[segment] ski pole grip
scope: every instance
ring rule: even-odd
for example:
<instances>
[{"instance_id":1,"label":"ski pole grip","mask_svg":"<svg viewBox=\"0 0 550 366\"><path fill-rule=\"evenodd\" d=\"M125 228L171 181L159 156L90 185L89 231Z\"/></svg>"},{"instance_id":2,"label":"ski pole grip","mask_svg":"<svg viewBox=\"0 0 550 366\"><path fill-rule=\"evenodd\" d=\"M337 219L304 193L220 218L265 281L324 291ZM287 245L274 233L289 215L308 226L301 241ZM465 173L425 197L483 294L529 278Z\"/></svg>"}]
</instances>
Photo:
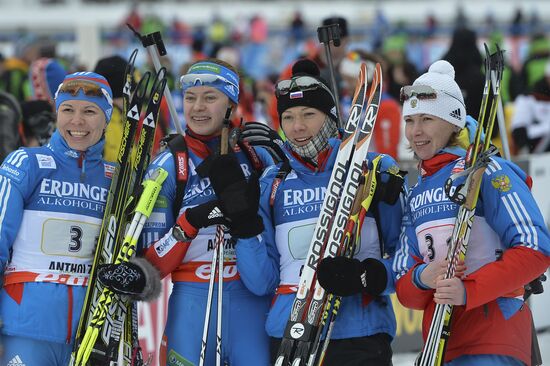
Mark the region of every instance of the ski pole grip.
<instances>
[{"instance_id":1,"label":"ski pole grip","mask_svg":"<svg viewBox=\"0 0 550 366\"><path fill-rule=\"evenodd\" d=\"M340 45L341 32L340 29L339 24L336 23L328 25L317 27L318 38L320 43L328 44L332 40L335 47L339 47Z\"/></svg>"},{"instance_id":2,"label":"ski pole grip","mask_svg":"<svg viewBox=\"0 0 550 366\"><path fill-rule=\"evenodd\" d=\"M159 31L147 35L151 38L151 40L157 47L160 56L165 56L167 53L161 34Z\"/></svg>"},{"instance_id":3,"label":"ski pole grip","mask_svg":"<svg viewBox=\"0 0 550 366\"><path fill-rule=\"evenodd\" d=\"M161 189L162 185L164 181L168 175L167 171L161 168L157 168L152 174L150 178L144 181L142 184L144 188L137 205L135 211L140 213L147 217L149 217L153 209L159 193Z\"/></svg>"}]
</instances>

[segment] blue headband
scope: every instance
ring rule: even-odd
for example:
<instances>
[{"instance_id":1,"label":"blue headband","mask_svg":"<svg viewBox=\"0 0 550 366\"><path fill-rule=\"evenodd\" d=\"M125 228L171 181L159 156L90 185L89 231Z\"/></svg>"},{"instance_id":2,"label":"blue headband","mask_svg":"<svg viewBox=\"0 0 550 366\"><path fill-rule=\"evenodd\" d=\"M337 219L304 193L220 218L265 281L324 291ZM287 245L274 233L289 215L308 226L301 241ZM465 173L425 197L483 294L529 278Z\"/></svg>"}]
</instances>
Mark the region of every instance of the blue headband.
<instances>
[{"instance_id":1,"label":"blue headband","mask_svg":"<svg viewBox=\"0 0 550 366\"><path fill-rule=\"evenodd\" d=\"M228 68L212 62L198 62L190 67L187 73L180 78L180 81L182 85L183 92L185 95L186 90L195 86L210 86L218 90L227 96L233 103L238 104L239 90L239 78L237 74Z\"/></svg>"},{"instance_id":2,"label":"blue headband","mask_svg":"<svg viewBox=\"0 0 550 366\"><path fill-rule=\"evenodd\" d=\"M112 92L109 84L103 76L93 72L77 72L66 76L58 88L55 97L55 101L56 111L58 111L60 105L64 102L70 100L81 100L93 103L97 105L102 110L105 115L107 124L110 121L113 109ZM101 93L101 96L91 95L86 90L84 83L93 84L98 87ZM76 82L75 88L71 88L71 82ZM80 85L77 83L79 82L83 83ZM67 90L69 87L71 91ZM78 91L75 93L72 91Z\"/></svg>"}]
</instances>

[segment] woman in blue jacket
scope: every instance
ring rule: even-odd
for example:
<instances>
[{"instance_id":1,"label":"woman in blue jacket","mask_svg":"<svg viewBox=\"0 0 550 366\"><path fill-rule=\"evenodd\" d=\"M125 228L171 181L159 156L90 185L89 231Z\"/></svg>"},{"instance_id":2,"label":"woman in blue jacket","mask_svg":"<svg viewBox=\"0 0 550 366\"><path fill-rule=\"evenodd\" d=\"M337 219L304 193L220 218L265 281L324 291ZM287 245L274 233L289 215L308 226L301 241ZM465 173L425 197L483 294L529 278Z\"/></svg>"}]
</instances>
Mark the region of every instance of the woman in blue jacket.
<instances>
[{"instance_id":1,"label":"woman in blue jacket","mask_svg":"<svg viewBox=\"0 0 550 366\"><path fill-rule=\"evenodd\" d=\"M259 213L266 228L260 236L238 240L236 247L239 272L244 283L251 291L259 295L275 293L275 297L267 318L266 329L271 338L272 363L274 361L289 318L301 272L320 211L339 145L336 109L333 95L320 75L317 65L309 60L300 60L293 67L292 79L278 82L276 92L278 114L286 137L285 150L289 159L290 169L284 178L279 181L281 166L274 166L266 170L260 180L260 206ZM401 207L397 199L392 204L377 202L369 211L364 221L360 242L355 257L364 260L369 269L377 273L375 283L369 283L370 293L348 297L343 300L332 334L325 360L326 365L390 365L392 354L390 343L395 335L396 325L392 306L388 295L395 290L391 273L391 262L384 257L393 255L398 238L401 215ZM389 171L399 171L394 160L388 156L382 156L380 167L383 182L388 180ZM377 154L369 154L368 159L373 159ZM398 186L396 199L400 191ZM382 213L384 220L379 220Z\"/></svg>"},{"instance_id":2,"label":"woman in blue jacket","mask_svg":"<svg viewBox=\"0 0 550 366\"><path fill-rule=\"evenodd\" d=\"M86 290L86 284L93 260L96 241L99 231L111 179L112 167L102 159L104 141L103 134L112 114L112 91L105 78L92 72L80 72L66 76L56 93L57 128L48 145L34 148L22 148L9 154L0 167L0 266L3 283L0 295L0 315L4 324L2 328L4 351L0 357L1 364L61 366L68 364Z\"/></svg>"}]
</instances>

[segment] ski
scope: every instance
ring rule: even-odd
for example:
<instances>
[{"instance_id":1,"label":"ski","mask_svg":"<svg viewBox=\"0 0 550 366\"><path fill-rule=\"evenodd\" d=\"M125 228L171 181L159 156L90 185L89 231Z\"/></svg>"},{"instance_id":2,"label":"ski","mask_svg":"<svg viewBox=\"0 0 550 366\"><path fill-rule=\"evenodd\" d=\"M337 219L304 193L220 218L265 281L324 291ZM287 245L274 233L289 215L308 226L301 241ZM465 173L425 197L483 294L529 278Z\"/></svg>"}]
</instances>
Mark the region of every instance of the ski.
<instances>
[{"instance_id":1,"label":"ski","mask_svg":"<svg viewBox=\"0 0 550 366\"><path fill-rule=\"evenodd\" d=\"M379 173L379 166L382 156L380 155L372 160L372 167L369 169L364 161L363 175L364 179L361 180L348 221L345 228L341 246L337 255L341 255L349 258L353 258L358 244L363 223L375 195L377 184L377 178ZM342 299L342 297L328 293L326 303L309 358L308 365L315 365L322 366L325 356Z\"/></svg>"},{"instance_id":2,"label":"ski","mask_svg":"<svg viewBox=\"0 0 550 366\"><path fill-rule=\"evenodd\" d=\"M134 84L134 63L137 53L136 49L130 57L126 70L126 80L123 90L125 120L122 141L115 165L102 223L97 243L95 256L88 282L88 287L71 356L70 365L84 365L88 364L117 365L120 338L124 336L122 330L125 314L115 313L118 307L114 306L110 308L106 315L106 321L102 324L100 338L101 342L93 342L89 363L83 359L83 341L89 342L89 334L86 338L86 332L92 321L92 317L100 303L99 299L103 289L97 279L97 265L107 263L112 263L118 254L121 246L121 241L128 218L128 199L136 194L132 189L136 180L142 178L144 172L137 172L137 166L144 170L144 164L138 165L140 159L149 154L144 148L151 145L153 136L147 137L151 142L140 139L136 146L135 139L140 119L142 105L146 102L146 96L150 77L150 73L145 73L131 95ZM152 112L155 108L158 115L159 98L158 93L151 93L147 110ZM159 84L159 76L163 78L163 74L158 74L152 90L156 90L155 85ZM126 354L124 364L129 364L129 358ZM124 351L129 347L125 346Z\"/></svg>"},{"instance_id":3,"label":"ski","mask_svg":"<svg viewBox=\"0 0 550 366\"><path fill-rule=\"evenodd\" d=\"M160 105L166 83L166 68L161 68L157 74L152 88L150 98L139 133L139 138L135 153L134 167L132 176L133 186L131 193L127 200L126 211L129 219L124 222L130 222L130 214L135 211L134 205L142 195L146 186L142 184L147 167L150 162ZM139 343L138 334L137 303L120 300L113 303L111 313L120 314L119 319L122 320L116 324L124 323L124 329L118 329L123 335L123 356L125 364L134 365L139 365L143 364L143 357ZM108 349L108 354L115 352L118 348L119 343L116 337L110 337ZM117 257L124 247L116 250Z\"/></svg>"},{"instance_id":4,"label":"ski","mask_svg":"<svg viewBox=\"0 0 550 366\"><path fill-rule=\"evenodd\" d=\"M504 64L502 51L497 47L497 51L492 55L485 44L486 57L485 64L486 78L478 126L474 141L467 152L464 171L452 175L445 184L445 192L452 201L460 205L450 241L447 256L448 264L444 279L454 278L457 262L465 259L474 218L475 211L481 187L482 178L486 168L490 163L490 158L497 153L496 147L490 145L490 138L493 130L500 94L500 85ZM434 313L427 338L422 351L414 365L427 366L438 366L444 364L445 351L451 332L451 322L453 306L446 304L437 304ZM485 119L491 87L491 78L495 80L489 116ZM453 184L456 179L466 176L465 181L455 187ZM481 141L484 133L485 139L482 146ZM451 194L451 188L456 188L454 194Z\"/></svg>"},{"instance_id":5,"label":"ski","mask_svg":"<svg viewBox=\"0 0 550 366\"><path fill-rule=\"evenodd\" d=\"M339 200L328 236L324 238L326 245L321 258L333 257L338 254L344 236L344 232L363 172L363 164L366 157L378 111L381 96L382 78L380 65L377 63L373 78L363 124L357 132L357 141ZM327 295L316 279L316 270L318 260L315 264L315 269L312 273L312 296L305 317L305 328L308 339L298 340L292 366L304 365L308 362L319 325L321 315L325 305Z\"/></svg>"},{"instance_id":6,"label":"ski","mask_svg":"<svg viewBox=\"0 0 550 366\"><path fill-rule=\"evenodd\" d=\"M316 270L318 261L328 252L332 256L336 255L340 242L336 237L342 233L336 227L344 225L350 212L348 200L351 196L352 201L358 186L356 181L360 178L362 170L362 164L367 152L370 135L376 116L380 96L373 97L380 92L379 87L372 87L368 102L370 106L366 108L365 118L360 127L359 122L365 109L366 89L366 65L362 64L349 118L345 126L341 144L339 149L318 220L314 230L313 236L298 285L298 289L285 330L276 360L275 365L280 366L305 364L309 355L310 348L315 336L325 298L324 290L316 283ZM381 72L378 64L373 81L375 86L380 79ZM346 209L344 223L340 222L341 211ZM334 239L338 240L336 247L332 244ZM360 169L357 175L357 164Z\"/></svg>"},{"instance_id":7,"label":"ski","mask_svg":"<svg viewBox=\"0 0 550 366\"><path fill-rule=\"evenodd\" d=\"M144 181L142 185L144 189L137 204L134 215L126 234L118 254L114 262L116 264L129 261L135 253L139 236L147 219L150 215L152 211L162 185L168 174L165 170L159 168L152 174L150 178ZM105 320L107 312L111 305L124 305L122 300L118 300L117 296L107 288L103 288L97 306L95 310L90 324L87 329L81 346L77 354L77 364L85 365L89 358L96 340L98 336L101 326Z\"/></svg>"}]
</instances>

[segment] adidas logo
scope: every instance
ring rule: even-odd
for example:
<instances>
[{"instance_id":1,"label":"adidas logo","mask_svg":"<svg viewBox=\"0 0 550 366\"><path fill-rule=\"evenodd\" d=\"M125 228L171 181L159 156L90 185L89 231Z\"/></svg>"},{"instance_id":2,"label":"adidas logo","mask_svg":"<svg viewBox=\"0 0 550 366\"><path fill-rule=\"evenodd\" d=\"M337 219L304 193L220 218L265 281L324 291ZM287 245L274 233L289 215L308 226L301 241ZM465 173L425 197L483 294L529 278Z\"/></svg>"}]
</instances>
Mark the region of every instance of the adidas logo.
<instances>
[{"instance_id":1,"label":"adidas logo","mask_svg":"<svg viewBox=\"0 0 550 366\"><path fill-rule=\"evenodd\" d=\"M14 358L9 361L7 365L10 366L26 366L26 365L21 359L19 355L16 355Z\"/></svg>"},{"instance_id":2,"label":"adidas logo","mask_svg":"<svg viewBox=\"0 0 550 366\"><path fill-rule=\"evenodd\" d=\"M209 213L208 218L209 219L217 218L219 217L223 217L223 213L221 211L218 207L216 207Z\"/></svg>"},{"instance_id":3,"label":"adidas logo","mask_svg":"<svg viewBox=\"0 0 550 366\"><path fill-rule=\"evenodd\" d=\"M454 118L459 119L461 118L461 112L460 108L455 110L451 112L450 111L450 116Z\"/></svg>"}]
</instances>

